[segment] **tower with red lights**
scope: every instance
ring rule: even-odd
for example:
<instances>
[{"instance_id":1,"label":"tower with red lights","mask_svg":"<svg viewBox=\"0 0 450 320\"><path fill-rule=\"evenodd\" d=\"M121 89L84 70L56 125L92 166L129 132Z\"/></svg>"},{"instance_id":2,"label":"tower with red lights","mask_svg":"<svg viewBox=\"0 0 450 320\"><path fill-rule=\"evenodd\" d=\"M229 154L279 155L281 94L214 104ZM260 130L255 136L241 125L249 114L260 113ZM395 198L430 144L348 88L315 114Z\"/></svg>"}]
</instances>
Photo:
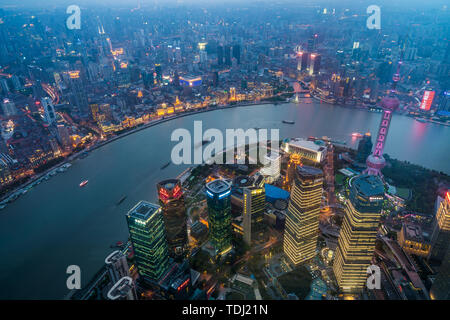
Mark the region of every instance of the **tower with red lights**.
<instances>
[{"instance_id":1,"label":"tower with red lights","mask_svg":"<svg viewBox=\"0 0 450 320\"><path fill-rule=\"evenodd\" d=\"M187 231L187 226L185 202L180 180L176 179L168 179L158 183L157 187L159 202L161 206L163 214L169 251L169 254L173 257L178 257L183 255L188 244Z\"/></svg>"},{"instance_id":2,"label":"tower with red lights","mask_svg":"<svg viewBox=\"0 0 450 320\"><path fill-rule=\"evenodd\" d=\"M364 172L366 174L379 176L381 178L383 177L381 170L385 165L385 160L383 156L383 152L385 145L390 125L393 112L397 109L399 105L399 101L396 95L396 85L400 78L400 67L402 62L401 59L398 63L397 70L393 77L393 83L389 94L383 98L381 102L381 106L383 110L382 118L379 126L377 138L375 141L375 147L372 153L366 160L367 168Z\"/></svg>"}]
</instances>

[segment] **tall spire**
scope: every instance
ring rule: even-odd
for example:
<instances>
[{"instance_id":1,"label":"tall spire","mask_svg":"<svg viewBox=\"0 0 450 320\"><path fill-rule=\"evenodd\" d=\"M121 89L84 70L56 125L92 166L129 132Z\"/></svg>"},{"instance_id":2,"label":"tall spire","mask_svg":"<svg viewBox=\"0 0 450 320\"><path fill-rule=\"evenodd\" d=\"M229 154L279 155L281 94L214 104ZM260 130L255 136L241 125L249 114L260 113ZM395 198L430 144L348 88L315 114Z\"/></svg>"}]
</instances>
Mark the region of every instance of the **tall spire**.
<instances>
[{"instance_id":1,"label":"tall spire","mask_svg":"<svg viewBox=\"0 0 450 320\"><path fill-rule=\"evenodd\" d=\"M382 98L381 105L383 109L383 113L379 127L374 149L372 153L366 160L367 168L364 172L370 175L376 175L380 177L383 177L381 170L385 165L385 161L383 154L384 149L391 121L392 113L397 109L399 105L399 101L396 94L396 87L397 83L400 79L400 69L402 62L402 57L403 53L401 53L401 56L398 62L397 67L396 73L393 75L393 79L390 91L388 95Z\"/></svg>"}]
</instances>

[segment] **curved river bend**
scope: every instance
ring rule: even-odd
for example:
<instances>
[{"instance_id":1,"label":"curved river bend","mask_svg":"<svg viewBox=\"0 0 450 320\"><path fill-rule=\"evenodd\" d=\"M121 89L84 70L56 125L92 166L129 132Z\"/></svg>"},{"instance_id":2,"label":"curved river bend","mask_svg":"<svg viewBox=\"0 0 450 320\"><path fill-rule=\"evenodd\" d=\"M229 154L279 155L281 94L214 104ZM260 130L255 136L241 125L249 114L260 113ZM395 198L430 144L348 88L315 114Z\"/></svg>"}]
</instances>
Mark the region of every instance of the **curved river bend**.
<instances>
[{"instance_id":1,"label":"curved river bend","mask_svg":"<svg viewBox=\"0 0 450 320\"><path fill-rule=\"evenodd\" d=\"M126 239L128 234L125 217L125 213L140 199L156 201L156 181L174 177L181 173L188 165L176 166L172 164L161 171L162 166L170 160L171 149L176 143L170 141L171 132L177 128L186 128L192 132L194 120L203 120L203 131L209 128L217 128L223 131L227 128L280 128L280 138L318 136L327 136L336 140L345 140L349 146L356 147L358 140L352 140L351 133L370 131L375 136L381 114L327 105L309 101L311 103L250 106L201 113L175 119L124 137L91 152L87 158L75 161L67 172L61 173L35 187L0 212L0 299L62 299L66 293L66 267L73 264L81 266L82 285L86 284L103 263L110 250L110 245ZM394 115L385 150L391 156L450 174L449 127L428 123L420 123L406 116ZM79 189L79 182L89 178L88 186ZM116 202L127 194L126 200L117 207ZM283 119L295 121L295 125L283 124Z\"/></svg>"}]
</instances>

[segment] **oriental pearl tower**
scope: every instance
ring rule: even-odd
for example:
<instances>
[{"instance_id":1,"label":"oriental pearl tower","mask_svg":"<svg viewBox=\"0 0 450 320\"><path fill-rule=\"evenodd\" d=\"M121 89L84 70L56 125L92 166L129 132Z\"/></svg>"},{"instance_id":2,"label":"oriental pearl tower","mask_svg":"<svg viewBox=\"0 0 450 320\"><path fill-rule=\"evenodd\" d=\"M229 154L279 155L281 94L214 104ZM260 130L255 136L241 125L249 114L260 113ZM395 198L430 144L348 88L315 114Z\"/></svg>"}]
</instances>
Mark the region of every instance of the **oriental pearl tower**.
<instances>
[{"instance_id":1,"label":"oriental pearl tower","mask_svg":"<svg viewBox=\"0 0 450 320\"><path fill-rule=\"evenodd\" d=\"M400 78L400 67L403 61L399 60L397 67L397 70L393 77L392 86L388 95L382 98L381 105L383 112L381 120L379 127L374 149L371 155L366 159L367 168L363 173L370 175L375 175L383 178L381 170L385 165L386 162L383 156L383 152L386 140L390 125L393 112L397 109L399 105L399 101L396 95L396 85Z\"/></svg>"}]
</instances>

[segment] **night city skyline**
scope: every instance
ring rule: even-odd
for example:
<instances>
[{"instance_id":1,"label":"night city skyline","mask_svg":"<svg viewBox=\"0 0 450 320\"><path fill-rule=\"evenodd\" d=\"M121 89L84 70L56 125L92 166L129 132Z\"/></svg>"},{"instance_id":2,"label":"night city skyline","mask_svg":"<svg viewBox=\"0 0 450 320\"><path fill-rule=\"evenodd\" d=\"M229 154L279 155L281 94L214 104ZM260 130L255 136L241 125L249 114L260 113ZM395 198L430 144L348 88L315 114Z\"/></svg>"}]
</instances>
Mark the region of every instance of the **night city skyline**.
<instances>
[{"instance_id":1,"label":"night city skyline","mask_svg":"<svg viewBox=\"0 0 450 320\"><path fill-rule=\"evenodd\" d=\"M279 300L328 300L450 300L450 10L446 1L224 1L122 1L13 1L0 1L0 272L0 300L114 300L177 301L171 312L180 316L273 315Z\"/></svg>"}]
</instances>

